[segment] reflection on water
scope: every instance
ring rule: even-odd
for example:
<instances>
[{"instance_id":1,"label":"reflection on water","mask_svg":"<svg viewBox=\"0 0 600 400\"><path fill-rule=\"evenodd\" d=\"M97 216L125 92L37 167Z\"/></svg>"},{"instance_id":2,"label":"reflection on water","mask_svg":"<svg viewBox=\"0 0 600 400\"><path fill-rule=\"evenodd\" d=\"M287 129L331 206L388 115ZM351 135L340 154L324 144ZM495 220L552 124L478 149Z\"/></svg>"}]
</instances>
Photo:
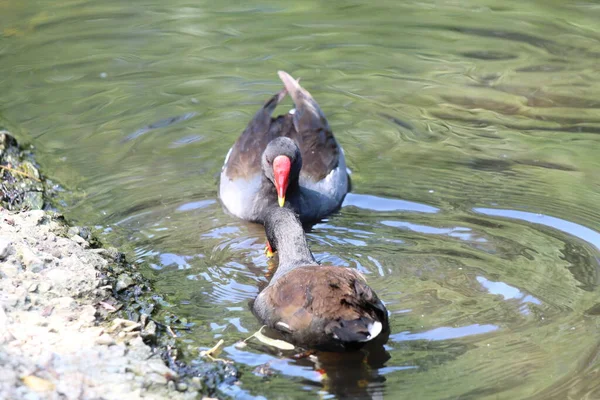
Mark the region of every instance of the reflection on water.
<instances>
[{"instance_id":1,"label":"reflection on water","mask_svg":"<svg viewBox=\"0 0 600 400\"><path fill-rule=\"evenodd\" d=\"M598 71L600 9L594 2L496 1L321 2L268 0L252 5L226 0L221 2L93 1L45 2L0 2L0 123L34 144L44 172L70 189L59 199L66 214L80 223L98 227L105 240L124 248L154 282L165 313L186 318L191 328L184 339L195 347L208 348L220 337L228 344L224 352L243 370L242 385L222 390L240 398L408 398L433 399L600 398L598 336L600 265L600 111ZM279 68L299 76L320 104L345 152L354 187L338 213L312 227L307 237L318 261L360 269L391 312L392 337L383 351L338 358L327 355L299 361L255 344L241 350L231 345L259 327L248 306L274 266L264 255L263 228L226 216L217 199L217 180L226 152L260 105L282 86L275 74Z\"/></svg>"},{"instance_id":2,"label":"reflection on water","mask_svg":"<svg viewBox=\"0 0 600 400\"><path fill-rule=\"evenodd\" d=\"M536 214L528 212L509 210L482 208L475 208L474 211L491 216L496 216L508 218L512 218L529 222L546 226L563 232L585 241L593 245L596 249L600 250L600 233L584 226L565 220L541 214Z\"/></svg>"},{"instance_id":3,"label":"reflection on water","mask_svg":"<svg viewBox=\"0 0 600 400\"><path fill-rule=\"evenodd\" d=\"M498 329L498 327L493 325L483 325L476 324L462 327L439 327L426 332L414 333L401 332L392 336L390 339L397 342L415 340L445 340L461 338L468 336L492 332Z\"/></svg>"},{"instance_id":4,"label":"reflection on water","mask_svg":"<svg viewBox=\"0 0 600 400\"><path fill-rule=\"evenodd\" d=\"M378 196L350 193L344 199L343 207L352 206L363 209L375 211L409 211L427 213L434 213L438 211L437 208L414 202L397 199L383 198Z\"/></svg>"}]
</instances>

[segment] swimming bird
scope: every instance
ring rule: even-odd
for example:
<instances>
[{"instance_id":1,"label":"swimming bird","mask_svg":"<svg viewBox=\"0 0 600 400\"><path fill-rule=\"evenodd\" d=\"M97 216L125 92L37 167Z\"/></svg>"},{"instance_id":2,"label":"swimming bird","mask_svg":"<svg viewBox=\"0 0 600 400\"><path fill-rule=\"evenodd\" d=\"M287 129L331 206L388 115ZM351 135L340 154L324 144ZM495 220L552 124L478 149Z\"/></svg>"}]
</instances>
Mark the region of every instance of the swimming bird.
<instances>
[{"instance_id":1,"label":"swimming bird","mask_svg":"<svg viewBox=\"0 0 600 400\"><path fill-rule=\"evenodd\" d=\"M349 182L343 150L337 142L321 109L310 93L286 72L278 71L285 88L271 97L255 115L241 135L227 154L220 177L219 196L225 208L233 215L248 221L263 222L265 210L271 202L270 194L275 192L279 205L290 204L304 222L316 221L339 209L349 188ZM288 92L292 98L296 107L286 114L273 118L272 113Z\"/></svg>"},{"instance_id":2,"label":"swimming bird","mask_svg":"<svg viewBox=\"0 0 600 400\"><path fill-rule=\"evenodd\" d=\"M274 207L268 209L264 221L268 240L279 255L279 266L268 285L262 290L254 301L252 308L255 315L261 322L282 335L285 340L299 347L327 351L343 351L359 349L367 343L386 339L389 334L388 312L373 290L368 286L363 276L357 270L338 266L322 266L317 263L308 246L305 234L298 216L288 207Z\"/></svg>"}]
</instances>

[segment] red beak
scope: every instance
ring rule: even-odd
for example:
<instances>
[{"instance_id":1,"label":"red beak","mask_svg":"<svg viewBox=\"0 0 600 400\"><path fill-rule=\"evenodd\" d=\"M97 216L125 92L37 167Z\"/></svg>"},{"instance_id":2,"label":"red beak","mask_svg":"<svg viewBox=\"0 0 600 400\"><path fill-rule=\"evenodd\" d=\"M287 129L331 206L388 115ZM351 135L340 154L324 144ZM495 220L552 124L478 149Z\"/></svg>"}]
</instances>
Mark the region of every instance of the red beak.
<instances>
[{"instance_id":1,"label":"red beak","mask_svg":"<svg viewBox=\"0 0 600 400\"><path fill-rule=\"evenodd\" d=\"M273 163L274 181L277 192L279 205L283 207L285 200L285 196L286 192L289 182L289 177L291 166L291 161L289 157L282 155L275 157Z\"/></svg>"}]
</instances>

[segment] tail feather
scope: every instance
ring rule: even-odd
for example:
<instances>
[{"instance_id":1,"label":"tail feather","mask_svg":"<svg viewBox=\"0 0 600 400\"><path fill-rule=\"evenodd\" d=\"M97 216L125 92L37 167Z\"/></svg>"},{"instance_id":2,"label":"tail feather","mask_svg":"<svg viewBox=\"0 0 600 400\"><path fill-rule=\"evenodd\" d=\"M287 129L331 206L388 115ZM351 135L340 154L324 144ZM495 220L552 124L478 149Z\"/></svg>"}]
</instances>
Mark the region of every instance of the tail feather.
<instances>
[{"instance_id":1,"label":"tail feather","mask_svg":"<svg viewBox=\"0 0 600 400\"><path fill-rule=\"evenodd\" d=\"M322 130L329 130L328 122L324 114L318 104L307 90L300 86L299 82L287 73L283 71L278 71L278 74L284 85L294 102L296 111L293 113L294 117L293 119L295 127L298 132L302 132L306 130L315 131Z\"/></svg>"},{"instance_id":2,"label":"tail feather","mask_svg":"<svg viewBox=\"0 0 600 400\"><path fill-rule=\"evenodd\" d=\"M331 327L331 331L336 339L346 343L361 342L365 342L375 339L382 331L383 327L382 323L365 317L362 317L358 319L350 321L338 321Z\"/></svg>"}]
</instances>

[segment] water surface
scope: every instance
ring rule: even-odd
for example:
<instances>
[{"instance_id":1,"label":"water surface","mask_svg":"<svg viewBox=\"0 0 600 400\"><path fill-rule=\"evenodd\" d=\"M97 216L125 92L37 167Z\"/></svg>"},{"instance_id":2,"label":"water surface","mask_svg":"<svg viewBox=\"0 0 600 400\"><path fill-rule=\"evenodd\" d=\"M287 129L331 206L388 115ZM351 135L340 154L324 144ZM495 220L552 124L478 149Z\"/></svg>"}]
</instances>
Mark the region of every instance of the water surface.
<instances>
[{"instance_id":1,"label":"water surface","mask_svg":"<svg viewBox=\"0 0 600 400\"><path fill-rule=\"evenodd\" d=\"M193 326L184 339L193 347L208 348L221 337L227 342L223 356L236 361L243 372L241 387L227 389L231 395L271 398L394 398L443 399L600 398L598 353L600 229L600 63L600 8L595 2L521 1L296 2L118 1L42 1L0 2L0 119L23 140L34 144L45 173L68 189L60 199L63 210L78 223L97 226L109 242L123 247L142 267L166 302L163 316L175 313ZM278 68L300 77L324 110L352 169L353 190L339 213L314 226L308 238L317 260L360 269L391 311L392 335L384 353L362 357L293 360L256 344L238 350L232 345L260 327L247 306L264 282L268 263L263 253L264 235L260 227L227 216L217 200L217 180L225 154L262 102L279 90Z\"/></svg>"}]
</instances>

